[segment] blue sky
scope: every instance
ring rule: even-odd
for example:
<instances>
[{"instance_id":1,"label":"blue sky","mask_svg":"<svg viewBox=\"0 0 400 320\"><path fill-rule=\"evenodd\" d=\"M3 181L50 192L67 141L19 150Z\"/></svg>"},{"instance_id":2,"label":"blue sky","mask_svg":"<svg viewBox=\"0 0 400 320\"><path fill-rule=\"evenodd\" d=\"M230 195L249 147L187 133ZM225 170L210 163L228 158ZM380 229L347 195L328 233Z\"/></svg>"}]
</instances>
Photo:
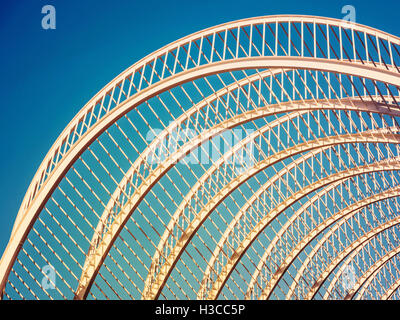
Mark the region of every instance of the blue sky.
<instances>
[{"instance_id":1,"label":"blue sky","mask_svg":"<svg viewBox=\"0 0 400 320\"><path fill-rule=\"evenodd\" d=\"M399 0L375 1L349 1L247 0L156 1L116 0L111 1L93 0L70 1L52 0L1 1L0 18L0 42L1 100L0 135L2 150L0 161L0 256L7 244L14 220L26 190L35 172L48 150L62 130L85 103L98 91L118 74L138 60L160 47L188 34L218 24L247 17L280 14L306 14L342 18L341 8L348 3L356 7L356 18L358 23L369 25L396 35L400 35L398 20L400 5ZM41 28L42 8L46 3L56 7L56 30L45 30Z\"/></svg>"}]
</instances>

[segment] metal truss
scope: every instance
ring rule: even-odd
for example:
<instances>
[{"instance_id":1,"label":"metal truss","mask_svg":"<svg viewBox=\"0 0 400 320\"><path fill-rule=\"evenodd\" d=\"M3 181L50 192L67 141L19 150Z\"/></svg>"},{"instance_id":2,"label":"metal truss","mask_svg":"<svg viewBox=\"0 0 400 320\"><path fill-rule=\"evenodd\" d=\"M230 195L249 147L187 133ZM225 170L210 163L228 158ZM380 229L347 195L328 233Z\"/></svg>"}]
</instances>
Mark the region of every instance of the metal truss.
<instances>
[{"instance_id":1,"label":"metal truss","mask_svg":"<svg viewBox=\"0 0 400 320\"><path fill-rule=\"evenodd\" d=\"M375 202L392 197L397 197L399 189L395 188L396 189L390 190L390 189L382 193L364 199L356 203L355 203L326 220L321 224L309 233L308 236L301 241L286 259L284 263L282 263L276 273L272 276L272 280L268 284L268 285L264 290L261 299L266 299L270 296L272 291L282 277L284 273L295 259L306 246L321 233L344 217L353 214L359 210L363 207L367 206ZM327 232L323 239L329 238L333 232L337 228L333 228ZM316 245L316 248L321 246ZM364 277L367 273L363 275Z\"/></svg>"},{"instance_id":2,"label":"metal truss","mask_svg":"<svg viewBox=\"0 0 400 320\"><path fill-rule=\"evenodd\" d=\"M381 298L383 300L387 300L391 298L398 289L400 286L400 280L398 280L391 285L391 286L385 293Z\"/></svg>"},{"instance_id":3,"label":"metal truss","mask_svg":"<svg viewBox=\"0 0 400 320\"><path fill-rule=\"evenodd\" d=\"M399 217L400 147L399 105L400 95L400 38L369 27L321 17L282 15L241 20L203 30L161 48L124 71L101 90L82 108L57 139L35 174L19 210L8 244L0 263L0 291L2 299L285 299L400 299ZM355 270L353 288L343 288L342 280L350 264Z\"/></svg>"},{"instance_id":4,"label":"metal truss","mask_svg":"<svg viewBox=\"0 0 400 320\"><path fill-rule=\"evenodd\" d=\"M308 236L302 240L294 250L286 258L285 262L281 264L264 290L261 297L264 299L268 298L271 294L274 288L282 277L284 273L293 262L301 251L311 243L313 239L333 224L336 223L344 217L355 214L359 209L372 203L384 199L397 196L397 188L395 188L362 200L351 205L345 209L340 211L309 232ZM268 247L257 268L257 272L253 279L257 279L262 269L264 262L271 253L274 246L278 243L278 238L282 237L284 233L288 231L290 227L304 212L308 208L316 202L320 198L328 192L342 183L342 181L340 180L319 191L315 196L302 206L286 223ZM309 263L304 263L299 270L293 283L287 294L287 299L290 299L292 294L299 279L303 274ZM336 231L340 224L338 224L329 230L321 241L314 248L312 252L307 259L310 260L315 253L317 248L321 248L321 244L327 239ZM251 293L254 289L255 281L252 281L249 286L246 296L247 300L251 297Z\"/></svg>"},{"instance_id":5,"label":"metal truss","mask_svg":"<svg viewBox=\"0 0 400 320\"><path fill-rule=\"evenodd\" d=\"M308 299L312 299L316 294L319 289L329 275L343 259L349 255L354 256L361 248L365 243L377 234L391 227L395 226L400 223L400 219L397 217L381 225L367 233L355 241L335 258L328 267L320 276L314 284L309 292L307 296Z\"/></svg>"},{"instance_id":6,"label":"metal truss","mask_svg":"<svg viewBox=\"0 0 400 320\"><path fill-rule=\"evenodd\" d=\"M216 299L218 296L227 279L241 257L263 229L265 229L275 216L278 215L294 203L310 193L320 188L338 181L358 174L362 174L367 172L377 170L385 170L383 169L392 167L386 162L374 168L375 165L369 165L364 167L360 167L327 177L318 181L295 194L284 202L277 206L275 210L261 220L255 227L246 237L242 243L238 247L238 248L221 272L210 294L210 299ZM309 237L315 237L315 235L310 232ZM394 169L396 169L397 165L396 163ZM298 255L298 252L293 253ZM299 249L295 251L302 251ZM305 242L307 242L306 238ZM272 284L271 280L270 284Z\"/></svg>"},{"instance_id":7,"label":"metal truss","mask_svg":"<svg viewBox=\"0 0 400 320\"><path fill-rule=\"evenodd\" d=\"M192 236L203 222L220 203L236 188L256 174L256 173L265 169L269 166L281 161L288 156L314 149L331 145L336 143L351 142L362 142L362 137L358 135L354 137L343 137L338 136L320 141L309 142L305 145L300 145L290 148L267 159L263 163L258 163L240 176L233 180L212 199L208 203L196 217L192 224L184 231L185 237L182 237L170 255L165 263L166 268L162 268L159 277L155 282L155 289L149 291L156 291L152 297L158 297L159 293L156 290L161 287L170 273L172 268L190 240ZM243 254L246 246L250 245L253 239L248 239L246 244L240 245L241 252L235 252L232 256L231 261L227 264L226 269L232 269L230 271L223 269L219 277L225 277L216 281L218 286L214 293L210 293L212 298L216 298L235 264ZM293 202L298 201L302 197L315 190L321 187L335 182L335 178L330 177L317 181L316 187L310 189L311 191L301 191L298 196L294 198ZM262 227L257 227L260 231L254 230L250 233L250 237L256 237L266 225ZM282 211L288 207L284 205L277 206L278 211L277 215ZM274 211L265 217L270 221L275 215ZM368 134L365 141L373 141L374 136ZM369 165L365 169L374 168ZM382 140L387 142L387 136ZM344 179L341 175L338 179ZM255 196L253 201L260 195ZM399 142L399 137L395 138ZM364 171L359 172L364 174Z\"/></svg>"},{"instance_id":8,"label":"metal truss","mask_svg":"<svg viewBox=\"0 0 400 320\"><path fill-rule=\"evenodd\" d=\"M362 275L352 289L350 289L348 294L346 295L345 300L351 300L357 293L360 289L360 296L362 296L362 294L371 282L373 280L373 276L381 269L382 269L385 263L387 262L399 253L400 253L400 248L398 247L392 250L381 258Z\"/></svg>"}]
</instances>

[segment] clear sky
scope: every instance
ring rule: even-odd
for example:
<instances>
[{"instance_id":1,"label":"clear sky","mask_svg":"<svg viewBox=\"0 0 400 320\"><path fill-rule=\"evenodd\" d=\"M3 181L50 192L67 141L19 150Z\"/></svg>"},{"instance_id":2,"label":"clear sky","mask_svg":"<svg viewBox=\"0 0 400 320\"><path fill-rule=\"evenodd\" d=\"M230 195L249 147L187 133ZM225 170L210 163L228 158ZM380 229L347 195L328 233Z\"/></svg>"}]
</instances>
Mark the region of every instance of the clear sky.
<instances>
[{"instance_id":1,"label":"clear sky","mask_svg":"<svg viewBox=\"0 0 400 320\"><path fill-rule=\"evenodd\" d=\"M164 45L193 32L221 23L254 16L282 14L303 14L342 18L341 8L348 3L356 8L356 22L368 25L399 36L400 32L399 22L400 0L361 1L357 0L342 1L278 0L223 0L180 1L94 0L28 0L10 1L2 0L0 11L0 89L0 133L1 145L0 174L0 256L8 241L13 223L26 190L36 170L49 149L63 129L84 104L100 89L122 71L146 55ZM56 30L44 30L41 26L42 17L41 8L47 4L53 5L56 10Z\"/></svg>"}]
</instances>

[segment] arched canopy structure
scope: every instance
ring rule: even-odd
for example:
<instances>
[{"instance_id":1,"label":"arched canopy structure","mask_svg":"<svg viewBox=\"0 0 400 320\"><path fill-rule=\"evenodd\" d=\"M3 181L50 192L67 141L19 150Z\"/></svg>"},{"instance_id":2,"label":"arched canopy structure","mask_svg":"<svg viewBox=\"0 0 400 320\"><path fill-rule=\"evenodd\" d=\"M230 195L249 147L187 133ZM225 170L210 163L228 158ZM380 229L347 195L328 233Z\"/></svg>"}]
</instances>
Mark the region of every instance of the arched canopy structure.
<instances>
[{"instance_id":1,"label":"arched canopy structure","mask_svg":"<svg viewBox=\"0 0 400 320\"><path fill-rule=\"evenodd\" d=\"M400 279L398 252L400 125L400 38L366 26L323 17L281 15L246 19L217 26L196 33L165 46L128 68L101 90L82 108L57 139L35 174L19 210L8 244L0 263L0 291L2 299L170 299L263 298L278 299L337 298L394 298ZM355 287L346 288L340 280L344 271L343 260L354 267Z\"/></svg>"}]
</instances>

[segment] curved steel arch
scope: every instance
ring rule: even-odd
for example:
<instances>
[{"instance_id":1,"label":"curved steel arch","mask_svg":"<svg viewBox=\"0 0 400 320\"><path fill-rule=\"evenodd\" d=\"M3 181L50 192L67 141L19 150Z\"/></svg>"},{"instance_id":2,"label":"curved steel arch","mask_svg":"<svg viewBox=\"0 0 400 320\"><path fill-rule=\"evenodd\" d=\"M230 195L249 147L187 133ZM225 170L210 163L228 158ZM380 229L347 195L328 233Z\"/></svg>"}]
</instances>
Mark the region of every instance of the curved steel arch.
<instances>
[{"instance_id":1,"label":"curved steel arch","mask_svg":"<svg viewBox=\"0 0 400 320\"><path fill-rule=\"evenodd\" d=\"M232 221L219 241L211 257L203 277L202 285L200 288L198 295L199 300L202 296L206 282L205 281L209 276L211 272L211 269L219 254L222 250L224 244L237 223L246 213L246 212L267 188L273 184L283 175L302 162L315 155L311 152L300 157L276 174L265 184L260 188L254 194L239 211ZM342 182L338 181L329 185L314 196L297 211L285 224L274 237L270 244L268 246L260 260L259 265L257 266L255 275L252 277L245 296L247 300L250 296L250 293L261 270L262 265L265 264L266 259L269 255L279 239L288 229L295 220L317 199ZM327 148L321 148L322 150Z\"/></svg>"},{"instance_id":2,"label":"curved steel arch","mask_svg":"<svg viewBox=\"0 0 400 320\"><path fill-rule=\"evenodd\" d=\"M279 179L286 173L301 163L314 156L313 150L301 156L277 173L254 194L239 211L228 227L223 235L220 239L216 247L208 264L206 272L204 274L202 283L203 285L200 289L198 298L201 298L202 293L204 289L205 282L208 278L211 272L211 266L213 266L219 255L222 250L224 244L227 240L229 235L232 231L238 222L246 213L246 212L251 206L260 196L265 190L273 184ZM255 280L257 276L260 271L258 266L256 269L256 276L252 278L250 283L248 289L246 297L249 297L249 292L254 285ZM264 258L274 245L274 241L273 240L266 250L261 261ZM323 147L318 150L320 151L328 149L328 147ZM278 240L279 235L277 235L273 238ZM280 231L284 230L284 226Z\"/></svg>"},{"instance_id":3,"label":"curved steel arch","mask_svg":"<svg viewBox=\"0 0 400 320\"><path fill-rule=\"evenodd\" d=\"M167 57L168 53L193 42L211 35L214 36L218 33L234 29L239 29L248 26L254 27L261 24L265 27L266 24L286 22L292 24L297 22L304 23L322 24L328 28L328 26L334 26L346 29L349 25L345 22L337 19L295 15L281 15L275 16L250 18L224 24L197 32L167 45L144 58L127 69L115 78L92 98L79 112L69 124L51 148L38 170L32 182L24 199L17 217L15 226L17 226L17 222L23 217L23 212L29 206L42 182L43 176L50 166L48 165L60 154L60 150L66 140L68 140L70 133L76 129L81 122L85 122L86 117L92 112L98 102L104 100L104 96L116 93L116 88L126 80L144 70L146 66L152 66L151 63L157 61L162 57ZM389 44L395 44L400 45L400 38L373 28L354 23L351 30L374 36L378 39L383 39L387 40ZM378 57L371 57L371 60L377 62L374 67L382 69L386 68L382 64L382 58L379 51ZM151 77L150 83L158 81L156 77ZM301 30L300 38L303 39L303 30ZM119 102L124 97L119 96L117 100ZM270 52L270 54L280 54L280 52ZM392 50L390 50L391 56L391 61L393 61ZM164 58L164 69L167 62ZM190 66L186 63L185 70ZM263 50L262 54L269 54ZM224 55L223 58L227 59L230 58ZM89 121L88 128L92 125ZM227 44L225 43L224 50L226 49ZM249 51L249 55L251 52L251 45ZM338 49L341 53L342 48ZM14 227L13 232L14 233L16 227Z\"/></svg>"},{"instance_id":4,"label":"curved steel arch","mask_svg":"<svg viewBox=\"0 0 400 320\"><path fill-rule=\"evenodd\" d=\"M335 225L315 246L311 252L311 253L303 263L298 274L297 273L294 281L298 280L302 275L305 268L315 254L327 240L332 235L347 221L343 221L343 223ZM328 287L324 296L324 299L328 299L328 295L333 289L340 276L348 264L344 263L335 275L334 279L330 283ZM375 272L378 271L382 264L378 268L375 264L370 268L374 268L374 272L367 272L359 279L363 278L365 280L361 283L355 285L356 290L355 293L365 284L367 280L371 281ZM353 259L369 242L365 242L356 248L351 254L348 258L348 260ZM293 295L294 288L293 283L290 289L287 294L287 300ZM351 214L348 218L349 218L353 215ZM393 250L399 250L397 248ZM380 259L377 263L379 263ZM393 252L389 253L392 254ZM393 258L393 256L390 257Z\"/></svg>"},{"instance_id":5,"label":"curved steel arch","mask_svg":"<svg viewBox=\"0 0 400 320\"><path fill-rule=\"evenodd\" d=\"M280 265L270 281L263 291L260 299L268 299L284 274L296 258L315 238L332 225L344 217L351 216L364 207L376 202L386 199L395 197L399 195L400 187L398 186L381 193L359 201L342 210L326 220L308 233L307 237L303 238L286 258L284 262ZM324 239L328 239L333 232L328 232L324 237Z\"/></svg>"},{"instance_id":6,"label":"curved steel arch","mask_svg":"<svg viewBox=\"0 0 400 320\"><path fill-rule=\"evenodd\" d=\"M104 238L99 238L97 233L94 234L91 249L96 244L95 250L89 255L85 264L88 268L83 271L80 283L77 290L76 298L82 298L86 296L91 283L114 240L129 217L134 211L137 206L153 185L173 166L188 153L212 137L232 127L238 125L242 122L247 122L270 114L274 114L285 111L278 111L274 108L280 109L280 105L270 108L265 107L258 110L254 110L250 111L246 114L242 114L232 118L214 127L207 130L206 133L201 134L178 150L178 151L171 155L160 165L154 171L158 170L161 172L148 176L154 179L142 184L145 191L138 190L128 202L136 196L138 198L128 210L121 210L120 215L125 213L125 217L121 219L122 223L118 222L120 229L117 231L108 232L111 234L111 240L106 244L107 249L98 247L104 242ZM97 263L93 263L90 259L100 258ZM101 227L102 221L100 221L97 230ZM229 151L233 154L236 148ZM222 157L220 163L226 159ZM107 214L106 210L102 215ZM300 110L296 106L295 110ZM246 140L252 141L248 137ZM173 224L174 219L170 220ZM243 141L239 146L243 145ZM125 184L125 180L121 183ZM308 107L304 109L310 109Z\"/></svg>"},{"instance_id":7,"label":"curved steel arch","mask_svg":"<svg viewBox=\"0 0 400 320\"><path fill-rule=\"evenodd\" d=\"M116 203L123 191L126 187L134 174L140 166L152 153L155 148L174 130L182 124L189 120L191 116L198 112L213 102L225 95L229 94L233 91L272 75L281 74L281 70L268 70L250 76L240 80L224 88L202 100L179 117L176 121L172 123L159 134L147 147L125 175L116 188L102 215L92 239L91 250L98 243L103 227ZM301 105L310 105L307 109L301 107L295 108L293 102L281 103L256 109L265 116L286 112L306 110L315 110L314 105L319 103L326 103L334 105L322 108L327 110L333 108L336 110L351 110L377 112L382 114L395 115L400 115L396 110L390 110L388 106L370 101L362 101L356 98L343 100L339 105L336 99L330 99L310 100L302 101ZM249 117L249 119L256 119L256 117ZM217 130L214 127L210 129Z\"/></svg>"},{"instance_id":8,"label":"curved steel arch","mask_svg":"<svg viewBox=\"0 0 400 320\"><path fill-rule=\"evenodd\" d=\"M272 177L268 182L261 186L239 211L232 221L219 241L214 252L213 253L203 277L202 286L199 292L198 298L201 298L201 295L204 290L205 280L209 277L211 270L211 266L213 266L220 252L222 251L223 245L227 240L229 233L231 233L237 223L246 213L246 212L265 190L272 185L286 173L308 159L315 156L314 152L312 151L298 158ZM323 189L302 205L300 209L296 211L274 237L272 241L269 244L261 258L253 276L250 281L245 298L249 300L251 291L254 287L261 270L262 266L281 237L301 214L319 198L324 194L325 194L335 187L343 182L340 180L331 184ZM328 149L328 147L323 147L318 149L318 153L324 150Z\"/></svg>"},{"instance_id":9,"label":"curved steel arch","mask_svg":"<svg viewBox=\"0 0 400 320\"><path fill-rule=\"evenodd\" d=\"M200 179L187 195L173 216L168 225L153 259L152 265L157 263L159 256L159 252L162 252L163 246L167 240L170 232L178 220L184 209L190 202L193 197L209 178L214 171L228 158L240 148L264 133L267 130L272 130L274 126L293 118L297 116L297 114L290 113L289 115L283 116L263 127L258 131L242 140L237 146L231 149L228 153L223 155ZM220 249L225 237L226 237L234 225L236 219L246 212L243 208L240 213L235 218L222 237L217 246L208 265L206 272L204 273L202 286L199 291L199 296L203 289L204 281L211 270L211 266L213 265L214 258L216 258L217 253ZM364 108L354 108L354 106L337 106L333 105L332 108L352 110L353 109L361 111ZM300 109L291 109L292 104L287 104L287 109L281 110L278 112L297 111ZM247 202L246 207L250 205L255 200L259 194L258 192ZM266 184L270 185L279 177L278 173L275 177ZM319 109L318 105L314 107L310 105L309 110ZM332 106L325 106L321 109L330 109ZM148 277L146 282L150 287L150 280ZM288 169L283 169L282 172L286 171ZM268 108L270 112L271 107ZM365 105L366 108L369 105ZM374 109L370 109L371 112ZM297 163L297 159L294 163ZM265 189L265 187L259 189ZM277 113L278 111L273 112Z\"/></svg>"},{"instance_id":10,"label":"curved steel arch","mask_svg":"<svg viewBox=\"0 0 400 320\"><path fill-rule=\"evenodd\" d=\"M21 246L37 216L52 193L74 162L95 139L111 125L129 111L148 99L177 85L205 76L228 71L263 68L307 69L341 73L375 80L400 87L400 77L393 72L385 70L379 71L373 67L340 61L324 61L324 59L284 57L255 57L253 58L240 58L234 61L224 61L198 67L192 70L188 70L171 77L141 91L136 95L129 98L112 110L85 133L71 148L57 165L36 196L35 201L29 205L27 211L17 224L1 260L0 265L0 274L2 278L0 282L0 289L4 288L11 267ZM118 233L118 228L113 231ZM84 275L85 279L89 278Z\"/></svg>"},{"instance_id":11,"label":"curved steel arch","mask_svg":"<svg viewBox=\"0 0 400 320\"><path fill-rule=\"evenodd\" d=\"M271 254L273 247L278 243L279 239L302 214L320 198L335 188L347 180L339 180L338 182L332 183L318 192L310 199L306 203L302 204L300 208L293 214L275 236L265 251L257 266L255 276L251 280L246 295L246 299L249 299L251 292L255 285L258 277L260 274L267 258ZM285 262L286 267L279 267L277 272L273 275L277 278L282 277L284 273L288 268L295 258L296 257L291 256L290 262ZM290 299L291 293L294 289L294 286L302 275L304 269L300 268L298 273L297 273L292 285L289 290L286 299ZM273 288L268 289L269 291L265 294L266 287L263 292L264 296L268 296L269 297L273 290ZM279 281L278 279L274 279L271 286L275 287ZM324 238L328 238L332 232L327 233ZM315 234L316 227L309 232ZM310 259L313 255L310 254ZM351 212L349 216L353 215Z\"/></svg>"},{"instance_id":12,"label":"curved steel arch","mask_svg":"<svg viewBox=\"0 0 400 320\"><path fill-rule=\"evenodd\" d=\"M161 291L162 287L172 270L172 268L195 233L200 226L209 215L230 193L247 180L264 169L273 164L281 161L291 155L304 152L326 146L344 143L372 142L376 138L372 133L367 139L363 139L363 134L353 134L355 135L338 136L325 138L305 143L280 152L262 161L248 170L243 174L234 179L230 184L223 187L201 211L196 218L184 233L184 235L178 242L172 251L157 277L157 278L149 292L151 292L151 298L157 298ZM225 280L219 281L222 285L226 282L227 278L232 270L232 265L229 272L221 272ZM241 255L235 252L230 259L234 261L232 264L237 263ZM222 288L222 286L217 290L216 298ZM334 181L328 181L324 180L325 183L331 183ZM384 142L389 142L386 137Z\"/></svg>"},{"instance_id":13,"label":"curved steel arch","mask_svg":"<svg viewBox=\"0 0 400 320\"><path fill-rule=\"evenodd\" d=\"M248 19L225 24L199 32L168 45L143 59L122 73L92 98L70 123L56 141L40 166L28 189L16 219L9 243L0 262L0 292L3 294L10 272L24 243L48 201L75 162L109 127L126 114L150 99L188 82L231 71L264 68L279 68L299 70L307 69L330 72L369 79L400 88L399 70L395 64L393 51L400 45L400 39L375 29L356 24L352 25L353 39L351 46L355 55L349 57L343 45L329 42L329 32L335 33L336 27L341 36L348 24L340 20L316 17L294 16L275 16ZM84 297L97 272L128 217L122 210L107 232L103 233L104 219L99 220L91 243L97 249L90 251L83 268L80 284L77 290L77 297ZM297 23L314 25L314 53L307 47L305 30L298 31L298 39L302 44L301 52L289 39L287 46L283 46L274 32L275 51L271 49L264 32L261 36L262 46L258 45L252 36L258 31L257 27L276 26L276 32L283 22L295 28ZM354 39L354 32L363 36L375 39L379 54L370 57L368 53L368 47L364 46L364 52L358 53ZM160 178L164 169L160 168L153 171L149 178L152 182L136 193L138 199L133 198L133 204L129 204L124 208L131 212L140 202L145 194ZM316 28L327 28L327 52L320 48L320 55L316 50ZM374 111L398 117L397 111L392 110L386 101ZM249 38L249 45L246 49L239 40L240 31ZM234 48L227 40L228 34L238 32ZM222 46L214 45L214 40L218 37L222 39ZM382 46L387 50L387 55L383 55L379 50ZM330 49L341 58L330 57ZM117 198L110 195L110 207ZM138 87L133 83L138 78ZM346 101L341 95L340 102ZM172 55L172 65L168 64ZM256 69L257 77L261 74ZM240 122L240 115L235 118ZM251 30L249 36L246 30ZM181 55L184 50L187 55ZM377 102L371 101L371 106ZM129 180L125 174L124 179Z\"/></svg>"},{"instance_id":14,"label":"curved steel arch","mask_svg":"<svg viewBox=\"0 0 400 320\"><path fill-rule=\"evenodd\" d=\"M389 300L399 288L400 286L400 279L397 279L384 294L383 296L382 294L381 300Z\"/></svg>"},{"instance_id":15,"label":"curved steel arch","mask_svg":"<svg viewBox=\"0 0 400 320\"><path fill-rule=\"evenodd\" d=\"M400 253L400 245L387 253L377 261L359 278L357 282L345 297L344 300L351 300L358 292L362 288L366 288L373 279L374 277L385 264L393 258ZM358 299L362 296L362 291L360 291Z\"/></svg>"},{"instance_id":16,"label":"curved steel arch","mask_svg":"<svg viewBox=\"0 0 400 320\"><path fill-rule=\"evenodd\" d=\"M342 223L338 223L333 226L318 242L312 249L311 251L303 262L296 275L287 293L286 298L288 301L293 296L296 285L301 277L302 277L306 269L316 254L321 248L326 241L343 225L341 224L346 222L346 220L345 219Z\"/></svg>"},{"instance_id":17,"label":"curved steel arch","mask_svg":"<svg viewBox=\"0 0 400 320\"><path fill-rule=\"evenodd\" d=\"M92 246L97 245L96 249L91 252L87 259L76 294L77 299L85 298L93 280L112 245L127 220L137 207L140 202L155 183L173 166L181 159L204 142L224 131L230 128L255 119L273 114L284 112L322 109L319 105L294 105L291 103L287 103L263 107L240 114L219 124L214 127L207 130L183 146L149 174L147 178L148 180L139 187L128 201L128 205L120 212L118 217L102 238L98 238L97 232L92 240ZM323 109L342 109L362 111L389 113L387 109L374 103L363 102L361 105L342 105L324 106ZM259 134L259 132L255 132L255 134L248 137L234 148L230 150L228 155L224 155L202 178L196 185L201 187L201 181L205 180L215 169L229 157L229 154L233 154L242 146ZM178 209L174 217L178 216L181 210ZM264 131L269 129L269 126L265 126ZM187 201L181 202L185 206ZM172 224L177 218L171 220ZM277 122L282 121L281 117ZM148 285L149 280L145 281ZM156 256L153 261L157 260ZM192 196L189 193L188 197Z\"/></svg>"},{"instance_id":18,"label":"curved steel arch","mask_svg":"<svg viewBox=\"0 0 400 320\"><path fill-rule=\"evenodd\" d=\"M356 301L362 298L363 294L366 289L383 267L395 257L396 257L399 252L400 248L397 247L388 252L377 261L366 271L362 275L350 290L344 298L346 300L351 300L357 295ZM336 273L334 279L330 283L328 288L324 295L323 299L328 299L330 292L337 282L342 274L343 274L344 270L348 264L344 262L340 269ZM346 260L351 261L355 255L363 249L367 243L364 243L351 254Z\"/></svg>"},{"instance_id":19,"label":"curved steel arch","mask_svg":"<svg viewBox=\"0 0 400 320\"><path fill-rule=\"evenodd\" d=\"M375 164L354 168L333 174L310 185L304 188L273 209L269 215L260 220L250 233L246 237L239 246L223 268L218 278L214 283L209 298L212 299L216 299L220 293L229 276L243 255L258 236L272 220L276 216L278 215L291 205L308 194L314 191L338 180L342 180L346 178L364 173L378 171L383 171L389 167L382 164L375 163ZM396 161L392 164L393 168L397 168L399 164ZM389 164L387 160L383 163Z\"/></svg>"},{"instance_id":20,"label":"curved steel arch","mask_svg":"<svg viewBox=\"0 0 400 320\"><path fill-rule=\"evenodd\" d=\"M351 218L353 214L357 213L359 211L355 211L351 214L341 222L334 225L315 245L307 256L302 263L286 295L286 299L289 300L291 299L294 293L296 286L299 281L301 277L303 277L304 273L313 259L317 253L334 233L340 229L344 225L348 219L347 218ZM327 299L327 293L331 292L334 286L335 281L331 281L329 286L323 299ZM343 271L346 265L344 263L335 276L336 282L339 276ZM386 194L391 191L390 189L386 190L380 194L374 195L369 198L370 199L373 198L378 197L382 194ZM393 195L395 198L399 194ZM362 200L364 203L367 199ZM364 247L360 247L360 251L361 249Z\"/></svg>"},{"instance_id":21,"label":"curved steel arch","mask_svg":"<svg viewBox=\"0 0 400 320\"><path fill-rule=\"evenodd\" d=\"M310 290L307 295L307 299L310 300L314 298L317 293L319 289L329 276L334 270L347 256L354 257L363 247L368 241L376 235L400 223L400 215L388 221L373 229L356 240L349 246L344 249L330 264L319 277L314 284Z\"/></svg>"}]
</instances>

